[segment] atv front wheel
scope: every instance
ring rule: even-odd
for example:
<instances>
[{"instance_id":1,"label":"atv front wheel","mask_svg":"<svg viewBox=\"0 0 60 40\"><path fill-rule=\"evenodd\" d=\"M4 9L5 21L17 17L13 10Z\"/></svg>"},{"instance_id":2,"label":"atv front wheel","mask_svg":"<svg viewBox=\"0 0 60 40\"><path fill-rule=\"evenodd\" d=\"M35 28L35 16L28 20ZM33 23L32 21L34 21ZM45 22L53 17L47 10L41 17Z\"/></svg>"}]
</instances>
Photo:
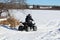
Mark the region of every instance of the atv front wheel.
<instances>
[{"instance_id":1,"label":"atv front wheel","mask_svg":"<svg viewBox=\"0 0 60 40\"><path fill-rule=\"evenodd\" d=\"M37 27L35 25L33 28L33 31L37 31Z\"/></svg>"}]
</instances>

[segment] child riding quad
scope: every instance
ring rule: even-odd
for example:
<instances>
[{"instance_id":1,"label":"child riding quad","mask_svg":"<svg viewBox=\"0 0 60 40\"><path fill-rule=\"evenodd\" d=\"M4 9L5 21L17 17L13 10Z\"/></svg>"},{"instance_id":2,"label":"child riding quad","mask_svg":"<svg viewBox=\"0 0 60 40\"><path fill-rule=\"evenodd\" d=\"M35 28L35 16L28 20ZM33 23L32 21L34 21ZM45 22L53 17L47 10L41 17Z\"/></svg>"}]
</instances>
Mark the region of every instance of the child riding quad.
<instances>
[{"instance_id":1,"label":"child riding quad","mask_svg":"<svg viewBox=\"0 0 60 40\"><path fill-rule=\"evenodd\" d=\"M37 30L37 26L36 28L35 23L32 23L33 20L30 14L29 13L26 17L25 22L21 23L25 26L19 26L19 29L17 30L21 30L25 29L26 31L30 31L32 28L34 32L35 31Z\"/></svg>"},{"instance_id":2,"label":"child riding quad","mask_svg":"<svg viewBox=\"0 0 60 40\"><path fill-rule=\"evenodd\" d=\"M35 23L33 24L29 24L26 22L21 23L24 25L19 26L18 30L21 31L26 30L27 31L31 31L29 30L33 29L33 31L37 31L37 26L36 28Z\"/></svg>"}]
</instances>

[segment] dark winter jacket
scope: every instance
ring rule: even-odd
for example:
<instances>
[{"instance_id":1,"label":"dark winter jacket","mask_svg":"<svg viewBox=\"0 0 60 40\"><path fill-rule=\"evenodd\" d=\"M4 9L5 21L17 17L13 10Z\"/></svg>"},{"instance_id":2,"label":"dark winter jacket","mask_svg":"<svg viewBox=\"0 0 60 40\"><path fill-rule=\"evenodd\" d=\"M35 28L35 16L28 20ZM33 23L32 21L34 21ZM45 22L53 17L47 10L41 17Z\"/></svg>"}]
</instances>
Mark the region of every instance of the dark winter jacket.
<instances>
[{"instance_id":1,"label":"dark winter jacket","mask_svg":"<svg viewBox=\"0 0 60 40\"><path fill-rule=\"evenodd\" d=\"M25 20L26 22L30 22L30 20L33 21L32 17L29 15L27 15Z\"/></svg>"}]
</instances>

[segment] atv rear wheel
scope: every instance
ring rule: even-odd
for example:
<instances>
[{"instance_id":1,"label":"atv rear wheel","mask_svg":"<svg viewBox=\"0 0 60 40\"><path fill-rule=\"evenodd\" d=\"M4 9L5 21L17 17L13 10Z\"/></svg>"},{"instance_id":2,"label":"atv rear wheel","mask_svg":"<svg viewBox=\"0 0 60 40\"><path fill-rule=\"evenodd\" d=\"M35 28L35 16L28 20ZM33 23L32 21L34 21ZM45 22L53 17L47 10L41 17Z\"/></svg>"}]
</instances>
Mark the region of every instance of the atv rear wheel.
<instances>
[{"instance_id":1,"label":"atv rear wheel","mask_svg":"<svg viewBox=\"0 0 60 40\"><path fill-rule=\"evenodd\" d=\"M23 31L24 26L23 28L23 26L19 26L18 30L21 31Z\"/></svg>"}]
</instances>

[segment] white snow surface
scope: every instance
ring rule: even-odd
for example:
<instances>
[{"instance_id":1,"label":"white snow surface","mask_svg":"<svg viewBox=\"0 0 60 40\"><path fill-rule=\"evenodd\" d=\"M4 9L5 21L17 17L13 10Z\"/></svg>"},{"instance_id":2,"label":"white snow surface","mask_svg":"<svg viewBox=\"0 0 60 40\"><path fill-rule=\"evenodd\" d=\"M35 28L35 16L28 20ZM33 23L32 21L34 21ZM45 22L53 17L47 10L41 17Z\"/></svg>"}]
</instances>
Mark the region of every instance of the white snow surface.
<instances>
[{"instance_id":1,"label":"white snow surface","mask_svg":"<svg viewBox=\"0 0 60 40\"><path fill-rule=\"evenodd\" d=\"M22 21L23 23L25 20L25 18L27 14L31 14L33 19L34 19L34 23L35 22L38 29L36 30L38 31L28 31L30 32L23 31L19 31L14 29L10 29L10 28L4 26L0 26L0 40L60 40L60 10L31 10L27 9L23 10L17 9L11 9L10 8L9 13L13 16L18 20Z\"/></svg>"}]
</instances>

